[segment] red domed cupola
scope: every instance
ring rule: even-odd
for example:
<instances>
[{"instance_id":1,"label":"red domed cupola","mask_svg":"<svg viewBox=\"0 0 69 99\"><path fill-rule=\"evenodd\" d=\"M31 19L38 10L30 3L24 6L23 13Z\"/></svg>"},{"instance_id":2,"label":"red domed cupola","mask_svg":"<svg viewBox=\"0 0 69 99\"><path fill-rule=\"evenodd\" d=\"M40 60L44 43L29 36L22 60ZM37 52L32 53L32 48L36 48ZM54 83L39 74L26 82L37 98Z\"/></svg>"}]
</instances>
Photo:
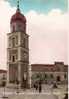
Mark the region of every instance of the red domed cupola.
<instances>
[{"instance_id":1,"label":"red domed cupola","mask_svg":"<svg viewBox=\"0 0 69 99\"><path fill-rule=\"evenodd\" d=\"M9 23L13 24L12 23L17 21L24 22L25 24L26 20L26 19L24 15L22 14L21 14L20 10L17 9L16 13L11 17L11 22Z\"/></svg>"},{"instance_id":2,"label":"red domed cupola","mask_svg":"<svg viewBox=\"0 0 69 99\"><path fill-rule=\"evenodd\" d=\"M19 1L18 3L16 12L11 18L10 24L11 28L11 32L26 32L26 19L24 15L22 14L21 13L19 7Z\"/></svg>"}]
</instances>

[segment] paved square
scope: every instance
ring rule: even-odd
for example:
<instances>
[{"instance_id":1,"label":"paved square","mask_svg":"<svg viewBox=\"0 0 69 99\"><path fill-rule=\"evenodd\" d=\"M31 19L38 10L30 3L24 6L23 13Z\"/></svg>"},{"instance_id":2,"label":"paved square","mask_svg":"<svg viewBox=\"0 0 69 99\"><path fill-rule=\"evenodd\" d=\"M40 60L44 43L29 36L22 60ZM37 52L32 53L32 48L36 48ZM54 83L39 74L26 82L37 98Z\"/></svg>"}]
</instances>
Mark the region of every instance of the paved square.
<instances>
[{"instance_id":1,"label":"paved square","mask_svg":"<svg viewBox=\"0 0 69 99\"><path fill-rule=\"evenodd\" d=\"M66 87L68 86L63 85L59 85L57 89L53 89L52 86L48 85L42 85L42 91L40 94L38 90L37 91L33 88L25 90L19 89L19 93L17 95L16 90L17 89L12 89L6 88L5 91L6 89L5 95L8 96L8 99L63 99L64 95L66 91ZM2 88L0 88L0 99L2 99L2 97L4 93L4 89Z\"/></svg>"}]
</instances>

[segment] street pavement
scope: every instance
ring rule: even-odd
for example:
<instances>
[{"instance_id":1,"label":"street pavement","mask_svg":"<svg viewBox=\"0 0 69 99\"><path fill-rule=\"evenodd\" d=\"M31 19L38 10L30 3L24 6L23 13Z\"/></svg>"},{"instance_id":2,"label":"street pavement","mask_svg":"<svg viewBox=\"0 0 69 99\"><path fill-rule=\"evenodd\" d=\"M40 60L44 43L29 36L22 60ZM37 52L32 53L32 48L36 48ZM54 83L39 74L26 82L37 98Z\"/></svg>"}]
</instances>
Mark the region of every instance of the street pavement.
<instances>
[{"instance_id":1,"label":"street pavement","mask_svg":"<svg viewBox=\"0 0 69 99\"><path fill-rule=\"evenodd\" d=\"M11 87L11 89L7 88L5 90L5 96L9 97L7 98L10 99L63 99L64 95L66 91L66 87L68 87L64 85L58 86L58 88L57 89L53 89L52 86L53 85L42 85L42 91L40 94L38 89L37 91L33 88L25 90L19 89L19 93L17 95L17 90L16 89L12 89ZM4 94L4 88L0 88L0 99L4 99L2 98Z\"/></svg>"}]
</instances>

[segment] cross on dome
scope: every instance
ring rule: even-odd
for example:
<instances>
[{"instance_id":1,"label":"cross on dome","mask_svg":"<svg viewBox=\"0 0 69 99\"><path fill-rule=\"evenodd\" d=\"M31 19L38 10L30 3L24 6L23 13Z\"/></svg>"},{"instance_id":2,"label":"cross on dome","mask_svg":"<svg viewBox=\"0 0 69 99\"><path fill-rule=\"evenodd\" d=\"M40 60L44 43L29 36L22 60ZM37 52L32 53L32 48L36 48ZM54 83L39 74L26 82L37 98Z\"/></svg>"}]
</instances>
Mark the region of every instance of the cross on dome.
<instances>
[{"instance_id":1,"label":"cross on dome","mask_svg":"<svg viewBox=\"0 0 69 99\"><path fill-rule=\"evenodd\" d=\"M17 0L17 8L19 11L19 0Z\"/></svg>"}]
</instances>

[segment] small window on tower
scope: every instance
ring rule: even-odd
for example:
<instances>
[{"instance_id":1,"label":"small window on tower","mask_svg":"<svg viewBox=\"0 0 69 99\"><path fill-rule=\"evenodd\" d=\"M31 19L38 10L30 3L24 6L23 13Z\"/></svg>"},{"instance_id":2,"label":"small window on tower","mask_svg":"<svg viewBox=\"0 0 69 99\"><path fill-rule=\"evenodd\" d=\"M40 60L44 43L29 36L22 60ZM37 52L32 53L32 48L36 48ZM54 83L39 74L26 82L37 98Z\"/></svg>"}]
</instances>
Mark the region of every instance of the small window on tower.
<instances>
[{"instance_id":1,"label":"small window on tower","mask_svg":"<svg viewBox=\"0 0 69 99\"><path fill-rule=\"evenodd\" d=\"M12 56L12 62L15 62L15 56Z\"/></svg>"},{"instance_id":2,"label":"small window on tower","mask_svg":"<svg viewBox=\"0 0 69 99\"><path fill-rule=\"evenodd\" d=\"M15 47L15 38L12 38L12 47Z\"/></svg>"}]
</instances>

